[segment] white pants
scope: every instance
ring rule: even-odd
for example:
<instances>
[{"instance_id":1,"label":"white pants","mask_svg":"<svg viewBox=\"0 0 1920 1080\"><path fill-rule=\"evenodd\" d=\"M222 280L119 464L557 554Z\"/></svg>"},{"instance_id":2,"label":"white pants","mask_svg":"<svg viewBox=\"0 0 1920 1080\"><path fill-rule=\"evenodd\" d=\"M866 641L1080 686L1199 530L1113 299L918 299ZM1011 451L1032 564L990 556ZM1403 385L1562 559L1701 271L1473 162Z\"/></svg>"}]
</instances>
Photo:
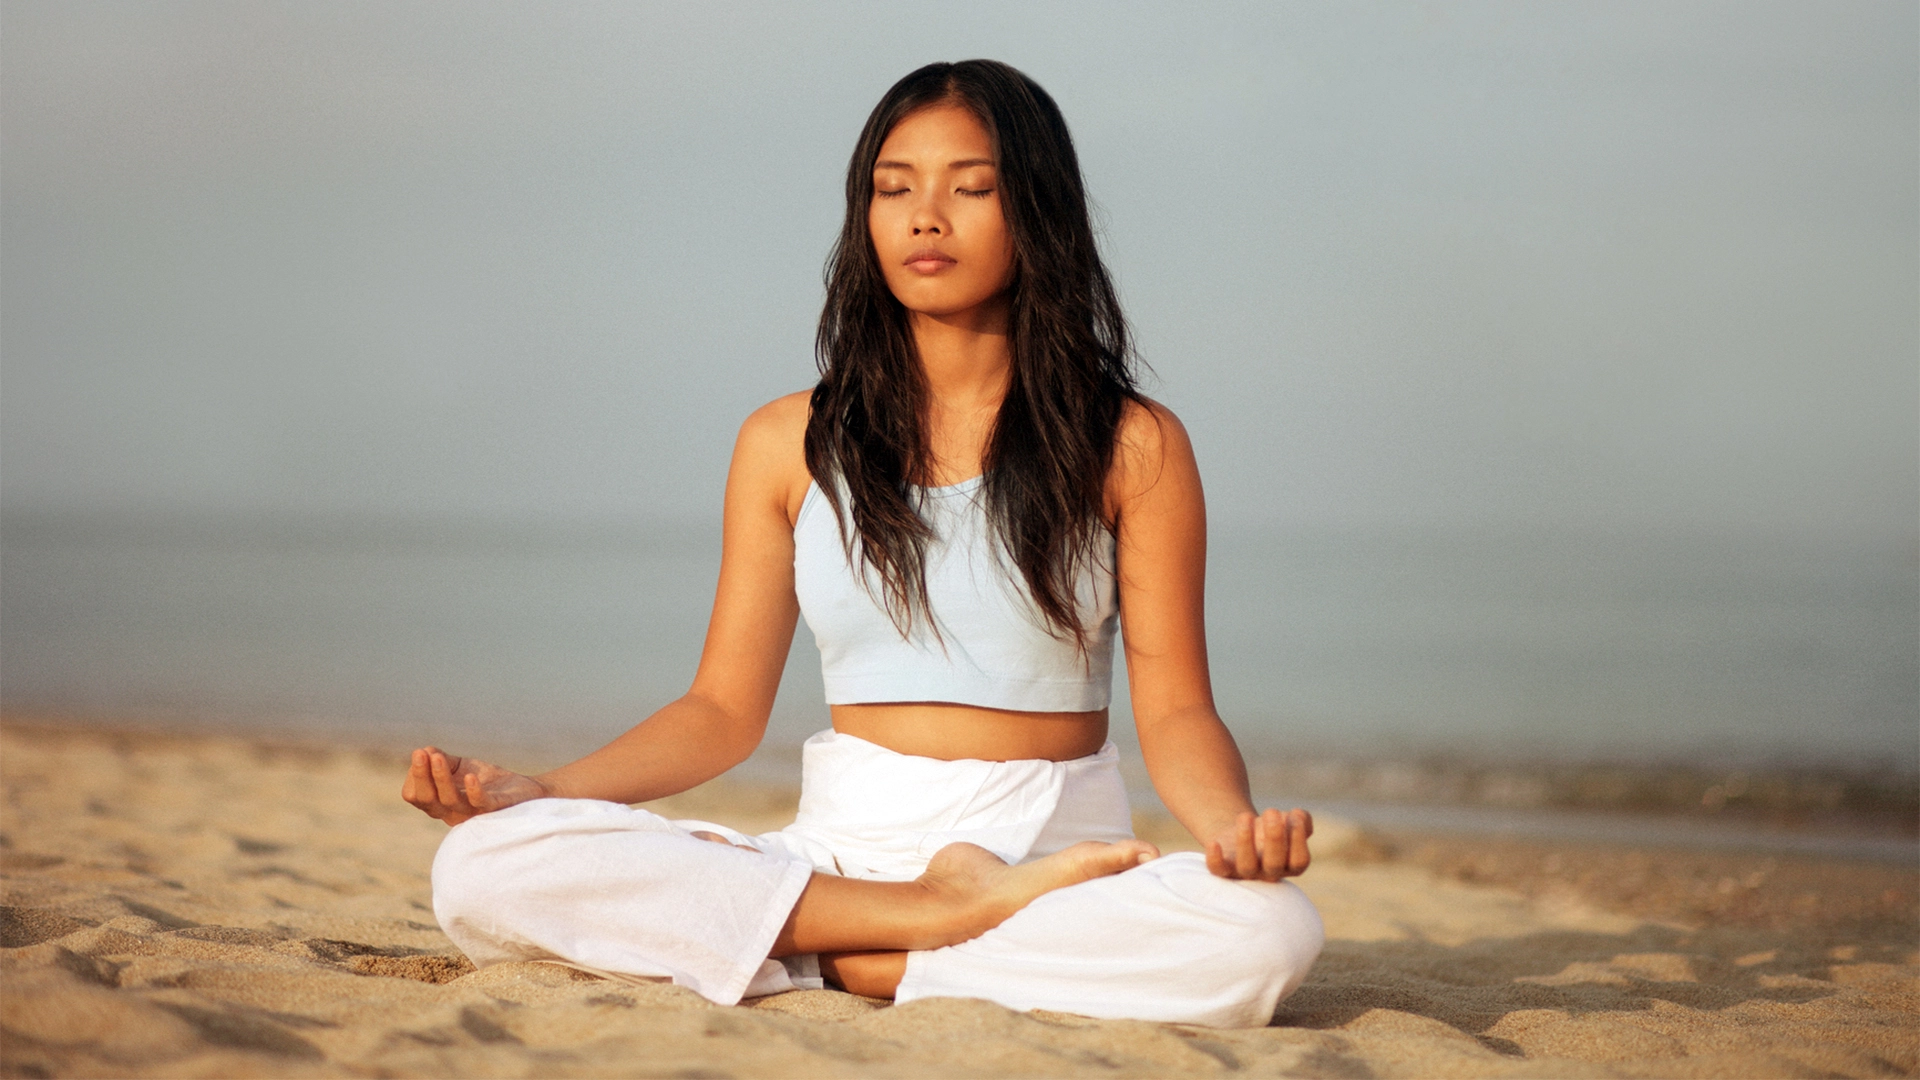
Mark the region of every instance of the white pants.
<instances>
[{"instance_id":1,"label":"white pants","mask_svg":"<svg viewBox=\"0 0 1920 1080\"><path fill-rule=\"evenodd\" d=\"M538 800L477 817L450 830L433 866L433 908L445 933L479 966L515 960L554 960L616 978L669 979L719 1003L821 983L815 957L767 958L774 941L813 872L877 880L911 880L944 845L967 840L1012 863L1051 853L1081 840L1118 840L1132 834L1115 748L1076 761L944 761L901 754L831 730L809 738L804 750L802 800L794 825L755 837L703 821L671 821L644 810L593 800ZM896 1001L939 996L984 998L1014 1008L1225 1026L1261 1026L1304 977L1324 942L1320 918L1293 884L1231 881L1212 876L1197 853L1177 853L1126 871L1047 893L983 936L954 946L909 954ZM693 838L694 829L717 832L750 851Z\"/></svg>"}]
</instances>

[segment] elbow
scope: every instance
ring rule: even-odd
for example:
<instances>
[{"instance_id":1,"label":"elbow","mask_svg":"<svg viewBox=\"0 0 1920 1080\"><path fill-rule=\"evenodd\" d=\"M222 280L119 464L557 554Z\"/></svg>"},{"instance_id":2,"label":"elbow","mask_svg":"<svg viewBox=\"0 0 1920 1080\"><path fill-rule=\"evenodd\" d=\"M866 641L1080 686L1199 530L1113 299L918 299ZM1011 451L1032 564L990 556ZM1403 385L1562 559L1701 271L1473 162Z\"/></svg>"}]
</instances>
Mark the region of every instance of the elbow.
<instances>
[{"instance_id":1,"label":"elbow","mask_svg":"<svg viewBox=\"0 0 1920 1080\"><path fill-rule=\"evenodd\" d=\"M726 762L726 768L731 768L748 758L762 741L770 718L771 702L747 704L712 695L697 686L681 699L683 703L693 707L705 722L701 725L703 738L714 755Z\"/></svg>"},{"instance_id":2,"label":"elbow","mask_svg":"<svg viewBox=\"0 0 1920 1080\"><path fill-rule=\"evenodd\" d=\"M1135 723L1138 734L1143 743L1162 740L1177 741L1199 735L1223 734L1227 732L1226 726L1210 700L1135 711Z\"/></svg>"}]
</instances>

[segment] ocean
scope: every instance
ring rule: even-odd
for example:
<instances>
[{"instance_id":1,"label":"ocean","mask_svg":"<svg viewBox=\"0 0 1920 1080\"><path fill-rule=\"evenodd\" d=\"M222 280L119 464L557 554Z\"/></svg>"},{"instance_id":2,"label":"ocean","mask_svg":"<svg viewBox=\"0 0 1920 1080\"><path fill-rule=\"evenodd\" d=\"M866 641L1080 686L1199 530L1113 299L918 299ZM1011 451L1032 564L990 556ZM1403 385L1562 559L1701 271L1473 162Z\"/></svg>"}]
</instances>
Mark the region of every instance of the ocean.
<instances>
[{"instance_id":1,"label":"ocean","mask_svg":"<svg viewBox=\"0 0 1920 1080\"><path fill-rule=\"evenodd\" d=\"M1920 757L1920 572L1913 549L1734 536L1219 529L1209 558L1208 633L1217 703L1251 758L1303 755L1498 761L1615 761L1746 769L1793 764L1915 773ZM588 750L685 690L697 662L718 564L718 523L653 522L576 525L8 514L0 519L0 702L9 712L201 722L400 743L531 746L557 758ZM769 749L790 748L826 723L815 648L801 624L768 734ZM1131 744L1123 668L1116 676L1115 739Z\"/></svg>"}]
</instances>

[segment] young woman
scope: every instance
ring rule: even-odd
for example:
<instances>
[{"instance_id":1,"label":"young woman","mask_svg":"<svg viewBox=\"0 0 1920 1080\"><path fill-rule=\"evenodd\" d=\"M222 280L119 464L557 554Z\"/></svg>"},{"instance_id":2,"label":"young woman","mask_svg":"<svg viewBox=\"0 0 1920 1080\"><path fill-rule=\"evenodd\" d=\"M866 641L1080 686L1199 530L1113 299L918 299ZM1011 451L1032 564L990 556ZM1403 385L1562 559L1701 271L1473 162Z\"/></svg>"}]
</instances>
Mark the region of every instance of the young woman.
<instances>
[{"instance_id":1,"label":"young woman","mask_svg":"<svg viewBox=\"0 0 1920 1080\"><path fill-rule=\"evenodd\" d=\"M616 977L671 978L720 1003L824 981L873 997L965 996L1107 1017L1261 1026L1303 977L1323 942L1318 913L1286 878L1307 868L1311 819L1303 810L1254 812L1242 760L1211 699L1202 611L1206 519L1194 456L1178 419L1136 391L1124 321L1096 249L1074 149L1056 104L1012 67L980 60L922 67L892 87L868 119L849 166L846 220L829 267L816 388L765 405L742 426L727 483L721 581L692 689L604 748L552 772L529 777L428 747L414 752L403 798L452 826L432 871L440 925L477 964L547 958ZM807 741L798 821L761 837L702 822L671 822L625 805L688 790L743 761L761 740L799 614L821 648L832 729ZM1122 628L1140 747L1157 793L1206 852L1165 856L1133 837L1115 750L1107 738L1112 644Z\"/></svg>"}]
</instances>

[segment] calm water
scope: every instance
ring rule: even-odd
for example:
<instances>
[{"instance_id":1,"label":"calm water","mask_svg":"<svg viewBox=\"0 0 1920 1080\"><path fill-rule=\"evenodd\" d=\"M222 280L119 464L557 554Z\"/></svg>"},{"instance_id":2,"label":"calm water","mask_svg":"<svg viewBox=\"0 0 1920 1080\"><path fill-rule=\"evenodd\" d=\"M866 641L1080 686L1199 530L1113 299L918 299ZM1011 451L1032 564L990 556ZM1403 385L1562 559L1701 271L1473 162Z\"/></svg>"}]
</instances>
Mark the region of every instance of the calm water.
<instances>
[{"instance_id":1,"label":"calm water","mask_svg":"<svg viewBox=\"0 0 1920 1080\"><path fill-rule=\"evenodd\" d=\"M1920 732L1920 579L1913 550L1695 537L1228 533L1216 536L1209 577L1210 642L1219 704L1248 750L1749 762L1816 762L1915 769ZM661 524L583 529L337 525L9 516L0 532L0 702L10 709L203 719L383 738L537 744L559 757L588 749L683 690L697 660L717 565L717 527ZM791 656L769 738L788 746L825 724L816 654L803 625Z\"/></svg>"}]
</instances>

